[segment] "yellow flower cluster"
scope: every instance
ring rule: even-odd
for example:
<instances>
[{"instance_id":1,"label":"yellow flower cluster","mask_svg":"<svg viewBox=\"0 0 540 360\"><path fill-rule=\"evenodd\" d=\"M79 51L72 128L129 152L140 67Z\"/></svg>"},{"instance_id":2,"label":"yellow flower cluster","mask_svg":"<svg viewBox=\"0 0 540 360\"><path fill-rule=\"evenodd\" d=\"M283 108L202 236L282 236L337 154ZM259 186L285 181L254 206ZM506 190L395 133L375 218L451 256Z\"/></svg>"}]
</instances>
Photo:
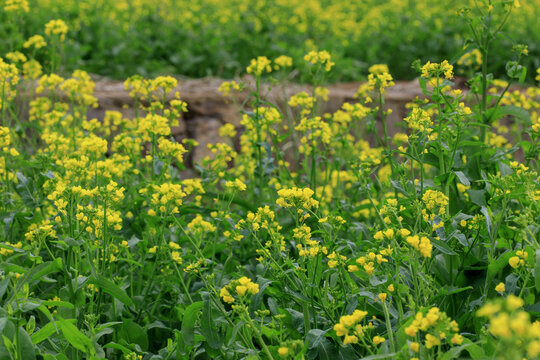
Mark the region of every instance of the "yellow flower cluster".
<instances>
[{"instance_id":1,"label":"yellow flower cluster","mask_svg":"<svg viewBox=\"0 0 540 360\"><path fill-rule=\"evenodd\" d=\"M13 147L11 147L12 143L12 140L9 128L0 126L0 154L10 154L11 156L15 156L19 155L18 151Z\"/></svg>"},{"instance_id":2,"label":"yellow flower cluster","mask_svg":"<svg viewBox=\"0 0 540 360\"><path fill-rule=\"evenodd\" d=\"M173 214L178 214L179 211L178 207L182 205L183 199L186 195L180 184L168 183L164 183L159 185L151 185L150 188L153 192L151 196L151 203L156 206L157 206L162 215ZM151 215L156 215L155 210L151 209L147 212ZM142 189L138 191L144 194L149 190L147 189Z\"/></svg>"},{"instance_id":3,"label":"yellow flower cluster","mask_svg":"<svg viewBox=\"0 0 540 360\"><path fill-rule=\"evenodd\" d=\"M12 12L16 13L19 12L23 12L28 13L29 11L29 5L27 0L6 0L4 6L4 10L7 12Z\"/></svg>"},{"instance_id":4,"label":"yellow flower cluster","mask_svg":"<svg viewBox=\"0 0 540 360\"><path fill-rule=\"evenodd\" d=\"M39 49L45 47L47 44L43 36L39 35L33 35L24 42L23 47L26 48L30 48Z\"/></svg>"},{"instance_id":5,"label":"yellow flower cluster","mask_svg":"<svg viewBox=\"0 0 540 360\"><path fill-rule=\"evenodd\" d=\"M241 219L236 225L236 229L249 229L255 232L259 232L259 236L264 236L265 234L268 236L268 240L263 244L264 248L255 250L259 256L258 260L261 261L270 254L269 249L280 251L285 250L285 245L284 238L280 231L282 228L276 220L276 216L275 212L271 210L269 206L264 206L257 209L256 213L249 211L247 214L246 219Z\"/></svg>"},{"instance_id":6,"label":"yellow flower cluster","mask_svg":"<svg viewBox=\"0 0 540 360\"><path fill-rule=\"evenodd\" d=\"M162 97L169 93L178 86L178 80L170 76L159 76L149 81L148 91L155 94L153 94L153 100L162 100Z\"/></svg>"},{"instance_id":7,"label":"yellow flower cluster","mask_svg":"<svg viewBox=\"0 0 540 360\"><path fill-rule=\"evenodd\" d=\"M137 131L142 137L143 141L149 141L153 139L149 135L166 136L171 135L171 132L168 119L160 115L154 114L149 114L139 120L139 127Z\"/></svg>"},{"instance_id":8,"label":"yellow flower cluster","mask_svg":"<svg viewBox=\"0 0 540 360\"><path fill-rule=\"evenodd\" d=\"M2 247L0 247L0 256L5 256L10 255L14 253L14 250L8 248ZM3 245L9 246L17 249L21 249L22 247L22 242L18 241L20 242L14 243L5 242L7 243L0 243Z\"/></svg>"},{"instance_id":9,"label":"yellow flower cluster","mask_svg":"<svg viewBox=\"0 0 540 360\"><path fill-rule=\"evenodd\" d=\"M354 272L359 270L359 265L363 268L367 275L371 276L375 269L375 263L380 264L388 262L388 260L384 257L392 255L393 249L389 247L386 249L381 250L377 255L375 252L369 252L367 255L359 257L355 261L357 265L348 265L348 272Z\"/></svg>"},{"instance_id":10,"label":"yellow flower cluster","mask_svg":"<svg viewBox=\"0 0 540 360\"><path fill-rule=\"evenodd\" d=\"M333 328L337 336L344 336L343 342L345 345L350 344L354 344L358 343L360 337L363 337L365 333L365 330L373 328L373 326L370 322L368 325L362 325L361 322L368 314L367 311L363 311L357 309L350 315L345 315L340 317L339 323L335 324Z\"/></svg>"},{"instance_id":11,"label":"yellow flower cluster","mask_svg":"<svg viewBox=\"0 0 540 360\"><path fill-rule=\"evenodd\" d=\"M253 74L256 76L260 76L264 73L268 73L272 72L271 60L270 60L265 56L260 56L255 59L252 59L250 64L247 68L246 70L248 74Z\"/></svg>"},{"instance_id":12,"label":"yellow flower cluster","mask_svg":"<svg viewBox=\"0 0 540 360\"><path fill-rule=\"evenodd\" d=\"M64 41L65 40L65 36L68 31L68 27L64 21L60 19L55 19L57 20L52 20L45 24L45 34L48 36L59 36L60 41Z\"/></svg>"},{"instance_id":13,"label":"yellow flower cluster","mask_svg":"<svg viewBox=\"0 0 540 360\"><path fill-rule=\"evenodd\" d=\"M497 337L510 347L514 353L516 350L520 354L515 358L526 358L533 359L540 355L540 321L531 322L529 313L519 309L524 305L524 301L520 298L510 294L506 299L499 299L487 303L477 311L476 315L480 317L489 317L489 331L492 335Z\"/></svg>"},{"instance_id":14,"label":"yellow flower cluster","mask_svg":"<svg viewBox=\"0 0 540 360\"><path fill-rule=\"evenodd\" d=\"M301 153L308 155L320 144L328 145L332 138L332 131L328 123L323 120L319 115L314 117L303 117L294 129L300 132L304 132L304 136L299 141L303 144L298 147L300 152Z\"/></svg>"},{"instance_id":15,"label":"yellow flower cluster","mask_svg":"<svg viewBox=\"0 0 540 360\"><path fill-rule=\"evenodd\" d=\"M429 134L434 130L432 129L433 123L430 113L418 107L414 107L408 117L404 118L404 121L407 122L409 128L414 132L425 133Z\"/></svg>"},{"instance_id":16,"label":"yellow flower cluster","mask_svg":"<svg viewBox=\"0 0 540 360\"><path fill-rule=\"evenodd\" d=\"M370 73L368 76L368 90L373 91L371 90L377 89L384 94L386 88L391 87L395 85L393 78L387 70L383 72L379 72L383 69L379 68L374 69L378 73Z\"/></svg>"},{"instance_id":17,"label":"yellow flower cluster","mask_svg":"<svg viewBox=\"0 0 540 360\"><path fill-rule=\"evenodd\" d=\"M14 64L7 64L0 56L0 85L3 89L2 94L2 98L0 98L0 111L2 108L4 101L9 101L13 99L15 95L15 91L14 87L18 84L19 80L19 72L17 68Z\"/></svg>"},{"instance_id":18,"label":"yellow flower cluster","mask_svg":"<svg viewBox=\"0 0 540 360\"><path fill-rule=\"evenodd\" d=\"M423 201L426 207L432 214L429 217L424 208L423 212L424 220L426 221L433 220L435 213L442 217L446 212L446 207L448 204L449 199L446 195L439 191L435 190L428 189L424 193L422 197L422 201Z\"/></svg>"},{"instance_id":19,"label":"yellow flower cluster","mask_svg":"<svg viewBox=\"0 0 540 360\"><path fill-rule=\"evenodd\" d=\"M183 261L182 257L181 256L181 251L180 253L181 247L176 243L171 241L168 245L171 250L171 256L172 260L176 262L179 265L181 265Z\"/></svg>"},{"instance_id":20,"label":"yellow flower cluster","mask_svg":"<svg viewBox=\"0 0 540 360\"><path fill-rule=\"evenodd\" d=\"M228 189L230 189L238 191L245 191L247 188L246 184L239 179L238 178L233 181L226 181L225 183L225 187Z\"/></svg>"},{"instance_id":21,"label":"yellow flower cluster","mask_svg":"<svg viewBox=\"0 0 540 360\"><path fill-rule=\"evenodd\" d=\"M320 254L322 254L327 255L328 253L326 246L322 246L321 243L315 240L311 239L306 239L305 242L306 245L304 246L301 244L297 244L296 246L299 252L299 256L304 257L314 257Z\"/></svg>"},{"instance_id":22,"label":"yellow flower cluster","mask_svg":"<svg viewBox=\"0 0 540 360\"><path fill-rule=\"evenodd\" d=\"M290 57L285 55L281 55L274 59L274 70L278 70L281 68L291 67L293 64L293 59Z\"/></svg>"},{"instance_id":23,"label":"yellow flower cluster","mask_svg":"<svg viewBox=\"0 0 540 360\"><path fill-rule=\"evenodd\" d=\"M292 96L289 100L288 104L292 107L296 107L300 106L301 108L301 114L305 116L306 116L310 113L314 106L315 102L315 98L312 97L307 94L307 92L303 91L299 93Z\"/></svg>"},{"instance_id":24,"label":"yellow flower cluster","mask_svg":"<svg viewBox=\"0 0 540 360\"><path fill-rule=\"evenodd\" d=\"M64 80L64 78L58 75L53 73L48 75L46 74L41 77L38 81L38 86L36 87L36 91L37 93L41 93L45 91L45 89L50 90L48 91L54 92L57 86L58 87Z\"/></svg>"},{"instance_id":25,"label":"yellow flower cluster","mask_svg":"<svg viewBox=\"0 0 540 360\"><path fill-rule=\"evenodd\" d=\"M73 73L71 78L67 79L61 84L58 86L59 90L66 94L74 104L86 106L97 107L98 103L97 98L93 95L95 84L87 73L81 70L75 70Z\"/></svg>"},{"instance_id":26,"label":"yellow flower cluster","mask_svg":"<svg viewBox=\"0 0 540 360\"><path fill-rule=\"evenodd\" d=\"M516 252L516 256L511 257L508 261L509 264L512 268L517 269L520 267L525 266L526 262L528 258L528 254L526 251L522 250L517 250Z\"/></svg>"},{"instance_id":27,"label":"yellow flower cluster","mask_svg":"<svg viewBox=\"0 0 540 360\"><path fill-rule=\"evenodd\" d=\"M33 223L29 226L25 235L25 239L31 242L34 241L40 241L47 238L56 239L57 234L53 226L49 220L45 220L38 224Z\"/></svg>"},{"instance_id":28,"label":"yellow flower cluster","mask_svg":"<svg viewBox=\"0 0 540 360\"><path fill-rule=\"evenodd\" d=\"M227 97L229 96L231 91L240 91L243 87L235 81L233 79L232 81L228 81L222 82L218 88L218 91L223 94L223 96Z\"/></svg>"},{"instance_id":29,"label":"yellow flower cluster","mask_svg":"<svg viewBox=\"0 0 540 360\"><path fill-rule=\"evenodd\" d=\"M248 296L257 294L259 291L259 285L253 282L248 278L244 276L236 280L233 280L227 285L220 290L220 296L225 303L231 304L235 302L235 297L232 295L237 295L241 302L246 301Z\"/></svg>"},{"instance_id":30,"label":"yellow flower cluster","mask_svg":"<svg viewBox=\"0 0 540 360\"><path fill-rule=\"evenodd\" d=\"M328 255L327 254L328 261L328 265L330 268L334 268L338 266L344 266L346 263L347 258L345 256L337 254L335 251Z\"/></svg>"},{"instance_id":31,"label":"yellow flower cluster","mask_svg":"<svg viewBox=\"0 0 540 360\"><path fill-rule=\"evenodd\" d=\"M445 60L441 63L432 63L428 61L425 65L422 66L422 77L427 78L436 77L440 77L444 76L447 79L453 79L453 66L449 64L447 60Z\"/></svg>"},{"instance_id":32,"label":"yellow flower cluster","mask_svg":"<svg viewBox=\"0 0 540 360\"><path fill-rule=\"evenodd\" d=\"M211 233L215 231L216 227L211 223L203 219L202 215L198 213L195 217L187 226L190 232L194 234L199 237L207 233Z\"/></svg>"},{"instance_id":33,"label":"yellow flower cluster","mask_svg":"<svg viewBox=\"0 0 540 360\"><path fill-rule=\"evenodd\" d=\"M187 151L183 145L176 142L171 141L165 138L160 138L158 141L158 146L161 155L171 159L175 159L178 163L183 164L183 154L187 152Z\"/></svg>"},{"instance_id":34,"label":"yellow flower cluster","mask_svg":"<svg viewBox=\"0 0 540 360\"><path fill-rule=\"evenodd\" d=\"M319 206L319 202L312 198L314 194L314 191L308 188L300 188L294 187L292 188L284 188L278 191L279 198L276 200L276 204L280 206L285 208L294 207L298 209L307 209L316 208Z\"/></svg>"},{"instance_id":35,"label":"yellow flower cluster","mask_svg":"<svg viewBox=\"0 0 540 360\"><path fill-rule=\"evenodd\" d=\"M423 257L431 257L432 251L433 246L428 238L424 236L420 237L417 235L413 235L415 236L408 236L406 239L407 243L415 249L419 251Z\"/></svg>"},{"instance_id":36,"label":"yellow flower cluster","mask_svg":"<svg viewBox=\"0 0 540 360\"><path fill-rule=\"evenodd\" d=\"M331 61L331 56L329 52L327 51L312 51L310 52L304 56L304 60L314 65L316 64L320 64L323 66L325 71L330 71L331 69L335 64L335 63Z\"/></svg>"},{"instance_id":37,"label":"yellow flower cluster","mask_svg":"<svg viewBox=\"0 0 540 360\"><path fill-rule=\"evenodd\" d=\"M440 311L438 307L432 307L425 315L421 312L417 313L413 321L404 331L409 336L418 338L419 331L426 332L425 337L424 346L428 349L441 345L445 342L451 345L460 345L464 340L463 336L459 334L459 328L457 322L448 317L445 313ZM420 343L416 342L410 343L410 349L414 352L419 352L420 347Z\"/></svg>"}]
</instances>

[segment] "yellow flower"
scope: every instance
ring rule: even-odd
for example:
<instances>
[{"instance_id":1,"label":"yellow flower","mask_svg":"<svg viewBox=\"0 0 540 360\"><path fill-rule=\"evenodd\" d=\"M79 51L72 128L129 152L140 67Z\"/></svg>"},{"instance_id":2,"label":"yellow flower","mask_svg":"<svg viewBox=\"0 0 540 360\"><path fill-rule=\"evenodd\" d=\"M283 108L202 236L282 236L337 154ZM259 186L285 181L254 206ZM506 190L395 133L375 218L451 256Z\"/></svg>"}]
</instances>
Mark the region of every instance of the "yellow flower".
<instances>
[{"instance_id":1,"label":"yellow flower","mask_svg":"<svg viewBox=\"0 0 540 360\"><path fill-rule=\"evenodd\" d=\"M451 343L455 345L459 345L464 341L463 336L462 336L458 334L454 334L454 335L451 340Z\"/></svg>"},{"instance_id":2,"label":"yellow flower","mask_svg":"<svg viewBox=\"0 0 540 360\"><path fill-rule=\"evenodd\" d=\"M505 284L502 282L500 282L495 288L496 291L499 292L505 292Z\"/></svg>"},{"instance_id":3,"label":"yellow flower","mask_svg":"<svg viewBox=\"0 0 540 360\"><path fill-rule=\"evenodd\" d=\"M23 47L26 48L34 47L35 49L39 49L46 46L47 45L42 35L32 35L25 43L24 41Z\"/></svg>"},{"instance_id":4,"label":"yellow flower","mask_svg":"<svg viewBox=\"0 0 540 360\"><path fill-rule=\"evenodd\" d=\"M289 352L289 348L287 347L281 347L278 349L278 353L281 357L285 357L288 356Z\"/></svg>"},{"instance_id":5,"label":"yellow flower","mask_svg":"<svg viewBox=\"0 0 540 360\"><path fill-rule=\"evenodd\" d=\"M420 346L418 342L412 342L411 344L410 342L409 348L414 352L418 352L419 350L419 346Z\"/></svg>"},{"instance_id":6,"label":"yellow flower","mask_svg":"<svg viewBox=\"0 0 540 360\"><path fill-rule=\"evenodd\" d=\"M516 310L520 308L524 305L524 300L514 295L510 295L506 298L507 304L507 306L511 311Z\"/></svg>"},{"instance_id":7,"label":"yellow flower","mask_svg":"<svg viewBox=\"0 0 540 360\"><path fill-rule=\"evenodd\" d=\"M441 63L431 63L428 61L422 68L422 77L426 78L433 77L438 77L443 76L447 79L452 79L453 75L453 66L449 64L447 60L445 60Z\"/></svg>"},{"instance_id":8,"label":"yellow flower","mask_svg":"<svg viewBox=\"0 0 540 360\"><path fill-rule=\"evenodd\" d=\"M386 339L380 336L376 336L372 339L375 345L377 345L382 343L386 341Z\"/></svg>"},{"instance_id":9,"label":"yellow flower","mask_svg":"<svg viewBox=\"0 0 540 360\"><path fill-rule=\"evenodd\" d=\"M434 336L430 334L426 334L425 339L425 345L427 349L431 349L433 346L437 346L441 344L440 340Z\"/></svg>"},{"instance_id":10,"label":"yellow flower","mask_svg":"<svg viewBox=\"0 0 540 360\"><path fill-rule=\"evenodd\" d=\"M29 12L29 8L28 1L26 0L6 0L4 6L4 10L7 12L23 12L27 13Z\"/></svg>"},{"instance_id":11,"label":"yellow flower","mask_svg":"<svg viewBox=\"0 0 540 360\"><path fill-rule=\"evenodd\" d=\"M65 36L68 30L68 27L64 21L60 19L55 19L57 20L52 20L48 22L45 26L45 34L48 36L59 36L61 42L65 40Z\"/></svg>"},{"instance_id":12,"label":"yellow flower","mask_svg":"<svg viewBox=\"0 0 540 360\"><path fill-rule=\"evenodd\" d=\"M267 57L263 56L260 56L255 59L252 59L250 65L246 68L247 73L256 75L257 76L261 76L264 72L269 73L272 71L271 62Z\"/></svg>"},{"instance_id":13,"label":"yellow flower","mask_svg":"<svg viewBox=\"0 0 540 360\"><path fill-rule=\"evenodd\" d=\"M316 51L312 51L310 52L304 56L304 60L312 64L316 64L319 63L323 65L325 70L326 71L330 71L331 69L335 64L335 63L331 61L331 57L329 52L327 51L322 51L318 52Z\"/></svg>"},{"instance_id":14,"label":"yellow flower","mask_svg":"<svg viewBox=\"0 0 540 360\"><path fill-rule=\"evenodd\" d=\"M293 61L291 57L284 55L279 55L274 61L275 64L274 67L275 70L280 70L278 69L286 67L290 67L293 65Z\"/></svg>"},{"instance_id":15,"label":"yellow flower","mask_svg":"<svg viewBox=\"0 0 540 360\"><path fill-rule=\"evenodd\" d=\"M357 336L353 335L349 335L345 336L343 343L346 345L350 343L356 344L358 341L359 340Z\"/></svg>"}]
</instances>

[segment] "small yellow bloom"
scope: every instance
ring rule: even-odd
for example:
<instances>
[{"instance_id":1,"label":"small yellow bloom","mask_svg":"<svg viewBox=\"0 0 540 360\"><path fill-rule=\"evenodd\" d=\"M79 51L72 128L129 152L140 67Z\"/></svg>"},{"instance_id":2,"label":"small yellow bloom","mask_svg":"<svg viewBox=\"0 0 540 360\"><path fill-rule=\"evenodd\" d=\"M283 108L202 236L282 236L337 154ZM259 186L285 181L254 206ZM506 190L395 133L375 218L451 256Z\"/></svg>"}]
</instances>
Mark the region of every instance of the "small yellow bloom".
<instances>
[{"instance_id":1,"label":"small yellow bloom","mask_svg":"<svg viewBox=\"0 0 540 360\"><path fill-rule=\"evenodd\" d=\"M289 348L287 347L281 347L278 349L278 353L281 357L285 357L288 356L289 352Z\"/></svg>"},{"instance_id":2,"label":"small yellow bloom","mask_svg":"<svg viewBox=\"0 0 540 360\"><path fill-rule=\"evenodd\" d=\"M502 282L500 282L495 288L496 291L499 292L505 292L505 284Z\"/></svg>"}]
</instances>

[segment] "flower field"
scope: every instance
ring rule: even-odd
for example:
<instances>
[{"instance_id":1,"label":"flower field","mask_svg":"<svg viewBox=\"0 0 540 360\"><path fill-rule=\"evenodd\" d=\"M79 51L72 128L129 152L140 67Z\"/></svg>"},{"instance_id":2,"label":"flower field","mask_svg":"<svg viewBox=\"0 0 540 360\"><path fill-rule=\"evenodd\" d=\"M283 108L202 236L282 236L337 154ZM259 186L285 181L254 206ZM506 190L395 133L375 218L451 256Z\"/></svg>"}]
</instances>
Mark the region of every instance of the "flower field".
<instances>
[{"instance_id":1,"label":"flower field","mask_svg":"<svg viewBox=\"0 0 540 360\"><path fill-rule=\"evenodd\" d=\"M77 49L107 36L78 41L71 36L87 26L96 32L106 21L92 12L100 8L90 2L72 2L5 0L2 4L1 42L7 47L0 60L0 360L120 359L125 360L219 359L539 359L540 355L540 177L538 170L540 147L540 97L538 59L534 54L538 42L522 46L534 24L535 1L478 1L472 8L444 9L426 6L427 2L390 1L385 11L367 1L357 5L327 2L277 2L278 7L251 24L257 27L277 26L262 33L288 35L299 29L297 53L247 39L247 29L233 29L233 47L247 50L232 60L222 38L206 34L214 43L188 41L184 51L198 51L196 42L209 53L186 68L187 75L233 63L224 73L233 75L241 66L243 78L223 82L218 91L235 102L237 93L247 94L237 105L242 118L238 127L227 123L218 130L223 141L208 146L211 154L186 172L186 160L198 145L196 139L175 139L170 129L182 123L189 106L175 89L183 84L170 75L154 76L145 68L123 82L135 104L133 118L110 110L101 121L86 115L98 106L94 82L87 71L69 67L104 68L111 58L110 74L126 74L139 65L122 57L135 55L102 42L95 55L72 62ZM470 41L447 46L454 54L434 51L433 58L411 62L390 52L369 65L351 62L357 55L346 51L366 35L348 15L371 10L396 16L404 4L422 7L437 33L444 34L447 15ZM265 14L259 1L238 2L242 12L233 12L221 2L195 2L183 13L170 2L163 3L166 32L181 17L190 25L206 27L250 14ZM407 104L408 114L390 135L385 95L397 77L418 77L423 96ZM98 1L116 28L136 34L153 21L147 1L109 3ZM330 80L366 77L353 99L333 113L322 113ZM267 99L269 88L283 87L292 74L314 86L287 98L281 108ZM298 9L298 19L277 27L282 8ZM336 49L318 38L327 30L331 38L343 41ZM457 72L470 76L463 90L454 83ZM323 25L312 28L303 17L310 14ZM422 23L401 35L421 35ZM134 30L122 16L134 16ZM179 42L171 32L163 41ZM43 18L62 11L66 17ZM384 41L370 49L378 54ZM422 57L431 56L424 44Z\"/></svg>"}]
</instances>

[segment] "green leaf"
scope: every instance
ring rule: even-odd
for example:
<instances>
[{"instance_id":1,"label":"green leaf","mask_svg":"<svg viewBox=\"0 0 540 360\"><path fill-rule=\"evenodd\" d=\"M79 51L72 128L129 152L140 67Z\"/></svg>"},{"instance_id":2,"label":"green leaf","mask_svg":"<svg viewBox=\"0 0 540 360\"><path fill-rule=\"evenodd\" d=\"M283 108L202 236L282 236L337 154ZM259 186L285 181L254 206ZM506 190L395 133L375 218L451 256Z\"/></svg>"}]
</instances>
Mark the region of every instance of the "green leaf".
<instances>
[{"instance_id":1,"label":"green leaf","mask_svg":"<svg viewBox=\"0 0 540 360\"><path fill-rule=\"evenodd\" d=\"M491 121L496 121L496 120L509 115L514 117L522 121L528 125L531 123L530 115L528 111L522 108L512 105L498 107L494 110L492 112L489 117Z\"/></svg>"},{"instance_id":2,"label":"green leaf","mask_svg":"<svg viewBox=\"0 0 540 360\"><path fill-rule=\"evenodd\" d=\"M466 191L469 195L472 202L477 205L481 206L485 206L486 204L485 194L485 190L470 190L470 189Z\"/></svg>"},{"instance_id":3,"label":"green leaf","mask_svg":"<svg viewBox=\"0 0 540 360\"><path fill-rule=\"evenodd\" d=\"M18 332L19 330L19 339L21 350L22 358L26 360L34 360L36 359L35 348L30 337L26 331L23 327L19 327Z\"/></svg>"},{"instance_id":4,"label":"green leaf","mask_svg":"<svg viewBox=\"0 0 540 360\"><path fill-rule=\"evenodd\" d=\"M317 358L322 359L326 359L330 360L336 358L336 349L334 345L324 336L330 330L312 329L307 333L306 337L306 341L308 344L308 350L306 356L312 359Z\"/></svg>"},{"instance_id":5,"label":"green leaf","mask_svg":"<svg viewBox=\"0 0 540 360\"><path fill-rule=\"evenodd\" d=\"M195 324L199 316L199 314L204 305L204 301L199 301L193 303L186 308L184 312L183 317L181 328L182 338L183 336L184 341L187 346L192 346L194 343L194 334Z\"/></svg>"},{"instance_id":6,"label":"green leaf","mask_svg":"<svg viewBox=\"0 0 540 360\"><path fill-rule=\"evenodd\" d=\"M213 349L219 349L221 346L221 341L217 327L215 322L215 318L213 314L210 296L207 296L204 300L204 304L201 319L201 332L209 346Z\"/></svg>"},{"instance_id":7,"label":"green leaf","mask_svg":"<svg viewBox=\"0 0 540 360\"><path fill-rule=\"evenodd\" d=\"M43 301L42 304L46 306L50 306L63 307L70 309L74 309L74 305L68 302L62 301L54 301L51 300L47 301Z\"/></svg>"},{"instance_id":8,"label":"green leaf","mask_svg":"<svg viewBox=\"0 0 540 360\"><path fill-rule=\"evenodd\" d=\"M493 235L493 227L490 214L489 213L488 209L484 206L482 206L481 211L485 218L486 225L489 236L492 237Z\"/></svg>"},{"instance_id":9,"label":"green leaf","mask_svg":"<svg viewBox=\"0 0 540 360\"><path fill-rule=\"evenodd\" d=\"M493 278L496 275L508 264L508 260L513 256L513 252L507 252L502 255L496 260L491 262L488 266L488 270L487 274L489 279Z\"/></svg>"},{"instance_id":10,"label":"green leaf","mask_svg":"<svg viewBox=\"0 0 540 360\"><path fill-rule=\"evenodd\" d=\"M133 352L128 348L124 346L114 342L111 342L103 346L104 349L110 348L120 350L125 356Z\"/></svg>"},{"instance_id":11,"label":"green leaf","mask_svg":"<svg viewBox=\"0 0 540 360\"><path fill-rule=\"evenodd\" d=\"M454 171L454 173L458 178L461 183L466 186L470 186L471 184L469 180L466 176L462 171Z\"/></svg>"},{"instance_id":12,"label":"green leaf","mask_svg":"<svg viewBox=\"0 0 540 360\"><path fill-rule=\"evenodd\" d=\"M137 323L130 319L126 319L120 328L118 333L120 338L124 340L129 344L136 344L140 346L143 351L147 351L149 344L148 337L146 331Z\"/></svg>"},{"instance_id":13,"label":"green leaf","mask_svg":"<svg viewBox=\"0 0 540 360\"><path fill-rule=\"evenodd\" d=\"M453 250L444 242L440 240L434 239L429 240L431 241L435 248L436 248L443 253L449 255L457 256L458 254Z\"/></svg>"},{"instance_id":14,"label":"green leaf","mask_svg":"<svg viewBox=\"0 0 540 360\"><path fill-rule=\"evenodd\" d=\"M85 335L74 325L68 320L59 317L58 321L61 330L66 340L74 347L84 353L93 355L95 354L95 350L92 343L90 339Z\"/></svg>"},{"instance_id":15,"label":"green leaf","mask_svg":"<svg viewBox=\"0 0 540 360\"><path fill-rule=\"evenodd\" d=\"M129 296L117 285L102 276L94 277L96 276L91 276L88 281L89 283L97 285L100 289L114 297L127 306L132 306L133 302Z\"/></svg>"},{"instance_id":16,"label":"green leaf","mask_svg":"<svg viewBox=\"0 0 540 360\"><path fill-rule=\"evenodd\" d=\"M361 358L364 360L372 360L387 359L391 359L398 354L395 353L390 353L392 354L387 354L373 355Z\"/></svg>"},{"instance_id":17,"label":"green leaf","mask_svg":"<svg viewBox=\"0 0 540 360\"><path fill-rule=\"evenodd\" d=\"M31 340L33 344L38 344L43 341L46 340L52 336L53 334L58 333L58 330L53 322L49 322L38 331L34 333L31 337Z\"/></svg>"}]
</instances>

